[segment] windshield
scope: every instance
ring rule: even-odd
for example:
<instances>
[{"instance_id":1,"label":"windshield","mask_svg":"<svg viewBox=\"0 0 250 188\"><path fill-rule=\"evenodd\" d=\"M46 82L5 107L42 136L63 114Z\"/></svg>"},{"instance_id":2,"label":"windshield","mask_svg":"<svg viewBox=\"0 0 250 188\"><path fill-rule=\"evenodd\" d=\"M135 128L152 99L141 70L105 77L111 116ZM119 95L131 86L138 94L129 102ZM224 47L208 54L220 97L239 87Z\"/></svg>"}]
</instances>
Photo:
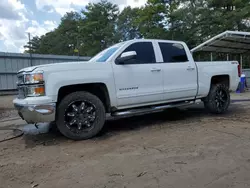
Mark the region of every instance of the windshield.
<instances>
[{"instance_id":1,"label":"windshield","mask_svg":"<svg viewBox=\"0 0 250 188\"><path fill-rule=\"evenodd\" d=\"M102 51L95 56L91 59L90 60L90 61L101 62L106 62L108 58L112 56L124 43L125 42L121 42L121 43L116 44Z\"/></svg>"}]
</instances>

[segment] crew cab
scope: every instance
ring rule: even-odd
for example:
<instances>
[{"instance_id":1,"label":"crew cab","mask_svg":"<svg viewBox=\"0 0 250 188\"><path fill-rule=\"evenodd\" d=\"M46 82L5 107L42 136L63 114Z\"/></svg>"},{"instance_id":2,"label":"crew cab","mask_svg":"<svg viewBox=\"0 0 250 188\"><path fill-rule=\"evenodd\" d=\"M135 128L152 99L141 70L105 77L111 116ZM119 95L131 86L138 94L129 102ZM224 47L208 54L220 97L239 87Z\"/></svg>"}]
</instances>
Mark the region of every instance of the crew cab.
<instances>
[{"instance_id":1,"label":"crew cab","mask_svg":"<svg viewBox=\"0 0 250 188\"><path fill-rule=\"evenodd\" d=\"M194 62L192 55L184 42L163 40L136 39L116 44L104 50L86 62L61 63L35 66L22 69L17 73L19 95L13 102L18 111L20 116L29 123L50 122L54 122L62 134L71 139L78 140L88 139L96 135L102 128L106 120L107 114L117 117L147 113L158 111L168 108L184 106L193 104L198 100L204 102L204 106L212 113L224 113L228 108L230 104L230 91L236 91L239 82L240 72L239 63L235 61Z\"/></svg>"}]
</instances>

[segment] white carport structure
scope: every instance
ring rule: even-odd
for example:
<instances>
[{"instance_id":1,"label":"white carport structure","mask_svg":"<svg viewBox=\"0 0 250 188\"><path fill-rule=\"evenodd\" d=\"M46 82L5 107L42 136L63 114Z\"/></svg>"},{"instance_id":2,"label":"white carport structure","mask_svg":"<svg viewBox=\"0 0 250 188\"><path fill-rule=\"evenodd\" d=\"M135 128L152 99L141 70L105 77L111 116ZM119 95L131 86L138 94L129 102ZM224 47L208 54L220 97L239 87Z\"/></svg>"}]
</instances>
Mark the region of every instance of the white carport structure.
<instances>
[{"instance_id":1,"label":"white carport structure","mask_svg":"<svg viewBox=\"0 0 250 188\"><path fill-rule=\"evenodd\" d=\"M199 52L209 52L210 54L210 59L212 62L213 58L213 53L216 52L223 53L227 54L227 60L229 60L229 54L236 54L240 55L240 60L241 66L242 68L243 59L243 55L250 55L250 32L229 31L226 31L214 37L199 45L191 50L192 53Z\"/></svg>"}]
</instances>

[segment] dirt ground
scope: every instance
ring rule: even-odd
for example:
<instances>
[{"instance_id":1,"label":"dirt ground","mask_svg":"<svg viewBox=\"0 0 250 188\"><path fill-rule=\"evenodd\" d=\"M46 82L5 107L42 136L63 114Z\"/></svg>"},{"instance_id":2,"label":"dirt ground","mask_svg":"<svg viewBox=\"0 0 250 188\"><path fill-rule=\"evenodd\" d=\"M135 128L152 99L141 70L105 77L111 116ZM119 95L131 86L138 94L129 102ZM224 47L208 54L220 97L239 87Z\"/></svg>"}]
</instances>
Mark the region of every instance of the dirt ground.
<instances>
[{"instance_id":1,"label":"dirt ground","mask_svg":"<svg viewBox=\"0 0 250 188\"><path fill-rule=\"evenodd\" d=\"M93 188L153 188L157 187L168 188L194 187L199 188L250 187L250 102L237 101L231 105L228 113L221 115L210 115L199 104L184 110L169 110L159 113L107 122L103 131L99 136L90 140L77 142L68 140L59 134L53 132L37 135L27 135L5 142L0 143L0 187L6 188L11 187L25 188L29 187L50 188ZM242 96L238 99L246 99L247 97ZM21 122L16 121L14 126Z\"/></svg>"}]
</instances>

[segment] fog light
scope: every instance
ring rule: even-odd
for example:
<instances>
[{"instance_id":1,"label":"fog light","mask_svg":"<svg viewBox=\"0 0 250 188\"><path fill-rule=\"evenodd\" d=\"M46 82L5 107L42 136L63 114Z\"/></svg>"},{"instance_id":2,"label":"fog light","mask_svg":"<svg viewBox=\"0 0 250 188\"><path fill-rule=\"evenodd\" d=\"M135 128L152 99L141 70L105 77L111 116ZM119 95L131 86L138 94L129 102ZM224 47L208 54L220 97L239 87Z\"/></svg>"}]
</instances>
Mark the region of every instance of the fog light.
<instances>
[{"instance_id":1,"label":"fog light","mask_svg":"<svg viewBox=\"0 0 250 188\"><path fill-rule=\"evenodd\" d=\"M27 91L27 97L42 96L46 95L45 94L45 89L44 85L41 85L37 86L31 86L27 87L26 93Z\"/></svg>"}]
</instances>

